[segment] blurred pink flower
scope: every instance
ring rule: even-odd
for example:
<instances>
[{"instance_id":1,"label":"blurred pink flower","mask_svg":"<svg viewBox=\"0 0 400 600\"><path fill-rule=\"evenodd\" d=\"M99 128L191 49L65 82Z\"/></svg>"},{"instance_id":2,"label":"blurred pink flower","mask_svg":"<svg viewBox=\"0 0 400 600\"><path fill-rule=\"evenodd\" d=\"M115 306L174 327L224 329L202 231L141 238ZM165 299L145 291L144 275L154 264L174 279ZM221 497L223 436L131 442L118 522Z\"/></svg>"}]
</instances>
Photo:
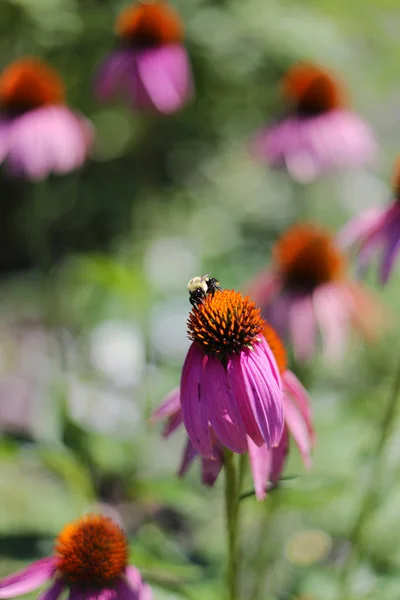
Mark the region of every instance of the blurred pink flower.
<instances>
[{"instance_id":1,"label":"blurred pink flower","mask_svg":"<svg viewBox=\"0 0 400 600\"><path fill-rule=\"evenodd\" d=\"M275 358L265 339L261 334L264 324L260 311L250 299L232 290L223 290L209 295L199 304L192 308L188 321L188 333L192 343L183 365L180 388L181 396L182 418L189 437L195 449L205 458L214 458L214 446L210 432L210 425L217 441L233 452L242 453L247 451L249 436L258 447L265 443L268 448L279 445L283 427L283 410L281 381Z\"/></svg>"},{"instance_id":2,"label":"blurred pink flower","mask_svg":"<svg viewBox=\"0 0 400 600\"><path fill-rule=\"evenodd\" d=\"M381 259L379 271L379 279L381 284L386 284L391 274L400 249L400 159L395 170L394 193L394 200L385 208L375 208L369 209L352 219L342 230L338 236L338 244L345 249L354 244L358 246L358 262L361 272L365 272L375 254L381 252Z\"/></svg>"},{"instance_id":3,"label":"blurred pink flower","mask_svg":"<svg viewBox=\"0 0 400 600\"><path fill-rule=\"evenodd\" d=\"M51 581L50 587L39 597L48 600L57 600L65 591L69 591L69 600L152 600L151 588L143 583L140 573L134 566L128 565L128 545L125 535L120 527L108 517L100 515L88 515L73 523L66 525L58 537L53 556L36 561L26 568L0 580L0 599L14 598L31 592Z\"/></svg>"},{"instance_id":4,"label":"blurred pink flower","mask_svg":"<svg viewBox=\"0 0 400 600\"><path fill-rule=\"evenodd\" d=\"M265 443L260 446L256 445L251 438L247 435L247 446L257 499L261 500L265 498L266 493L269 482L273 484L278 482L284 467L289 443L288 434L291 433L299 449L306 468L311 468L311 452L315 439L312 423L309 395L297 378L286 366L286 354L282 343L272 328L265 324L263 334L275 357L282 381L285 425L280 441L277 447L269 449ZM167 438L182 425L183 421L179 388L170 392L158 409L153 413L152 420L167 420L162 435ZM214 435L210 426L210 435L213 446L213 458L200 457L201 461L202 481L205 485L213 486L223 466L224 458L223 446ZM189 438L187 440L178 473L180 477L185 475L195 458L199 455Z\"/></svg>"},{"instance_id":5,"label":"blurred pink flower","mask_svg":"<svg viewBox=\"0 0 400 600\"><path fill-rule=\"evenodd\" d=\"M282 94L289 102L291 106L289 115L281 120L278 124L260 130L256 135L252 145L253 153L259 160L264 161L275 167L285 166L292 178L302 182L307 182L332 169L357 166L372 162L377 153L376 143L370 128L359 116L346 108L345 95L340 84L331 73L320 67L305 63L299 63L291 67L284 77L282 83Z\"/></svg>"},{"instance_id":6,"label":"blurred pink flower","mask_svg":"<svg viewBox=\"0 0 400 600\"><path fill-rule=\"evenodd\" d=\"M17 176L23 176L32 180L42 180L51 173L64 174L81 166L85 161L92 143L93 131L89 121L69 109L64 103L64 86L57 72L38 59L28 57L17 60L4 69L0 77L0 162L5 161L11 173Z\"/></svg>"},{"instance_id":7,"label":"blurred pink flower","mask_svg":"<svg viewBox=\"0 0 400 600\"><path fill-rule=\"evenodd\" d=\"M291 339L297 360L309 360L315 353L318 328L322 336L323 348L326 359L337 359L343 352L352 326L359 330L368 338L374 338L380 333L385 323L386 316L380 303L360 284L346 277L346 260L335 243L329 232L312 224L301 224L289 228L277 242L273 251L273 266L269 269L261 272L248 286L248 292L262 308L265 317L283 339Z\"/></svg>"},{"instance_id":8,"label":"blurred pink flower","mask_svg":"<svg viewBox=\"0 0 400 600\"><path fill-rule=\"evenodd\" d=\"M96 92L100 100L105 101L121 96L136 109L151 109L168 114L179 110L189 99L193 92L191 70L188 55L182 43L184 34L183 26L178 14L164 1L136 3L129 6L119 15L116 24L116 30L122 42L121 47L110 54L103 63L97 76Z\"/></svg>"}]
</instances>

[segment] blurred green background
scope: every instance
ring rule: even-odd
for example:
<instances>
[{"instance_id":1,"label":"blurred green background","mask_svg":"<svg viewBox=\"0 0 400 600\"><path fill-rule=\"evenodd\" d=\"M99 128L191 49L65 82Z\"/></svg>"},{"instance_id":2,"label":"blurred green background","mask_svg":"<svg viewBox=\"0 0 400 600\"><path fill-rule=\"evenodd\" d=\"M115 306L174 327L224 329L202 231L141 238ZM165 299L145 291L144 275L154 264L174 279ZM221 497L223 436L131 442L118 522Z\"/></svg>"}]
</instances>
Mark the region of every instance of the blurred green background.
<instances>
[{"instance_id":1,"label":"blurred green background","mask_svg":"<svg viewBox=\"0 0 400 600\"><path fill-rule=\"evenodd\" d=\"M155 600L222 597L220 576L225 564L222 476L212 491L201 486L196 465L185 480L175 478L184 436L162 441L159 426L151 426L147 418L166 393L179 382L180 368L188 346L185 327L189 306L185 284L193 276L211 271L225 287L240 288L268 263L270 249L278 234L298 218L314 219L336 230L352 215L366 207L386 202L390 195L389 179L400 136L400 8L397 0L244 0L175 1L185 23L196 88L196 99L179 114L169 117L135 114L123 106L100 107L91 95L95 68L115 43L111 24L124 3L105 0L2 0L0 11L0 66L28 53L41 56L59 69L67 84L69 104L91 118L98 133L92 159L80 172L34 185L0 175L0 271L0 576L51 551L54 537L65 522L100 507L123 521L132 542L132 559L154 586ZM400 273L398 268L386 290L378 292L392 311L392 326L379 343L367 348L354 338L343 361L327 368L320 360L297 372L311 391L318 439L312 472L306 473L293 446L286 474L295 475L259 505L251 497L243 501L243 567L241 578L243 597L252 600L299 598L304 600L358 598L397 600L400 593L400 428L395 426L376 487L375 510L363 529L345 593L339 575L349 555L349 535L356 516L397 358ZM288 66L300 58L331 66L349 86L354 108L372 123L383 151L375 171L340 174L304 187L292 184L286 175L253 163L247 143L256 128L282 113L277 83ZM368 283L376 287L373 272Z\"/></svg>"}]
</instances>

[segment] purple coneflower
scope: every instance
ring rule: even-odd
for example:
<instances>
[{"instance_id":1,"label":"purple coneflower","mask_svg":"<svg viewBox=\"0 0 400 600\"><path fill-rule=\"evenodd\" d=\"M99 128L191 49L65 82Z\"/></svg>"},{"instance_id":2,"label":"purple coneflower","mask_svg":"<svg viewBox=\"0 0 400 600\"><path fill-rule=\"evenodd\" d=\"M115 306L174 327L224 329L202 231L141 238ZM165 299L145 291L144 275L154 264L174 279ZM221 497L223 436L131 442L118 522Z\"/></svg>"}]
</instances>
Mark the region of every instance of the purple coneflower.
<instances>
[{"instance_id":1,"label":"purple coneflower","mask_svg":"<svg viewBox=\"0 0 400 600\"><path fill-rule=\"evenodd\" d=\"M279 445L283 427L283 410L281 380L275 358L262 333L264 323L260 311L250 299L233 290L224 290L210 294L199 304L192 309L188 321L188 335L193 342L190 347L183 366L180 387L180 393L183 422L194 448L205 458L215 458L215 441L219 441L223 446L236 453L245 453L248 447L248 436L258 446L265 444L269 448Z\"/></svg>"},{"instance_id":2,"label":"purple coneflower","mask_svg":"<svg viewBox=\"0 0 400 600\"><path fill-rule=\"evenodd\" d=\"M307 182L332 169L362 165L372 161L376 154L376 145L370 128L358 115L346 108L345 94L340 83L327 70L311 64L299 63L289 69L282 81L282 94L290 105L290 114L275 125L262 129L256 136L253 143L254 155L259 159L275 167L286 167L293 179L303 182Z\"/></svg>"},{"instance_id":3,"label":"purple coneflower","mask_svg":"<svg viewBox=\"0 0 400 600\"><path fill-rule=\"evenodd\" d=\"M309 360L315 352L317 334L318 328L322 335L324 353L327 358L334 359L341 355L347 340L350 327L355 325L367 338L375 337L384 322L382 308L370 293L360 284L346 277L346 259L342 254L328 231L312 224L301 224L289 228L277 242L273 251L273 266L268 270L261 272L250 285L248 291L261 307L268 322L272 324L282 338L291 340L296 357L300 360Z\"/></svg>"},{"instance_id":4,"label":"purple coneflower","mask_svg":"<svg viewBox=\"0 0 400 600\"><path fill-rule=\"evenodd\" d=\"M282 382L285 425L278 447L269 449L265 443L258 447L249 436L247 437L249 458L254 482L257 499L261 500L265 498L266 493L269 482L273 484L278 482L284 467L288 446L288 433L290 432L297 444L306 467L311 467L311 452L315 437L311 417L311 410L308 393L293 373L287 369L286 353L282 343L270 325L264 324L263 334L274 355L280 374ZM180 400L180 390L176 389L171 392L153 415L154 420L167 419L162 436L167 437L183 424ZM224 458L223 446L215 437L211 428L210 432L214 453L213 459L201 457L202 482L206 485L213 486L223 466ZM198 454L189 438L186 443L178 476L184 476Z\"/></svg>"},{"instance_id":5,"label":"purple coneflower","mask_svg":"<svg viewBox=\"0 0 400 600\"><path fill-rule=\"evenodd\" d=\"M12 174L34 180L44 179L51 173L64 174L81 166L86 160L93 137L92 127L86 119L70 110L64 103L65 92L63 83L56 71L38 59L28 57L17 60L4 69L0 76L0 162L5 161Z\"/></svg>"},{"instance_id":6,"label":"purple coneflower","mask_svg":"<svg viewBox=\"0 0 400 600\"><path fill-rule=\"evenodd\" d=\"M386 284L391 274L396 259L400 250L400 158L395 170L394 187L394 200L385 208L372 208L351 220L343 229L338 237L338 244L345 248L353 244L358 245L359 251L358 256L359 266L362 272L366 270L375 254L381 251L381 259L379 271L379 279L381 284Z\"/></svg>"},{"instance_id":7,"label":"purple coneflower","mask_svg":"<svg viewBox=\"0 0 400 600\"><path fill-rule=\"evenodd\" d=\"M183 106L192 95L192 79L189 59L182 42L184 35L183 25L179 16L173 8L162 1L135 3L122 11L116 22L116 31L120 39L120 47L108 56L101 67L98 75L96 89L99 99L106 101L121 96L136 109L152 109L166 114L175 112Z\"/></svg>"},{"instance_id":8,"label":"purple coneflower","mask_svg":"<svg viewBox=\"0 0 400 600\"><path fill-rule=\"evenodd\" d=\"M51 582L50 587L40 597L46 600L57 600L64 591L69 591L69 600L152 600L151 587L143 583L140 573L134 566L128 565L128 544L124 533L120 527L108 517L100 515L88 515L64 527L57 539L53 556L40 559L21 571L0 580L0 599L12 598L32 592L46 583Z\"/></svg>"}]
</instances>

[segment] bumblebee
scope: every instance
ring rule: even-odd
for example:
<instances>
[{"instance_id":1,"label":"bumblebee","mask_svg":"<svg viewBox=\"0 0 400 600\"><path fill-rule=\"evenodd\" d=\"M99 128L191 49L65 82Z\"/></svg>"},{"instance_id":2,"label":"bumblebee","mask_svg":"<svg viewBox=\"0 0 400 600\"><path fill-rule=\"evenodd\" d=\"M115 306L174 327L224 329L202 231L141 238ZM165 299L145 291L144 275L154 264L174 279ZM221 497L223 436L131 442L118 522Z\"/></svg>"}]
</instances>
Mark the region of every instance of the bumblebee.
<instances>
[{"instance_id":1,"label":"bumblebee","mask_svg":"<svg viewBox=\"0 0 400 600\"><path fill-rule=\"evenodd\" d=\"M218 282L215 278L211 277L209 272L208 274L201 276L197 276L191 279L188 283L187 287L189 294L189 300L191 304L195 307L205 299L208 294L213 294L217 291L223 291Z\"/></svg>"}]
</instances>

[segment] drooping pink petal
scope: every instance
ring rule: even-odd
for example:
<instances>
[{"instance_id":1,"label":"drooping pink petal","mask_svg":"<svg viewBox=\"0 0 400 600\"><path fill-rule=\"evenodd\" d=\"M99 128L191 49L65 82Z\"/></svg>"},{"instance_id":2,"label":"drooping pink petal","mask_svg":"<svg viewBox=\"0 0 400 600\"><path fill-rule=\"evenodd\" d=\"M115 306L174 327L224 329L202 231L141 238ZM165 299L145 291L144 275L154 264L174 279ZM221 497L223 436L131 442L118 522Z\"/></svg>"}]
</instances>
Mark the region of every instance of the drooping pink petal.
<instances>
[{"instance_id":1,"label":"drooping pink petal","mask_svg":"<svg viewBox=\"0 0 400 600\"><path fill-rule=\"evenodd\" d=\"M33 180L42 180L51 173L64 174L82 166L86 159L92 142L93 134L92 128L88 121L75 114L67 108L62 106L48 106L30 111L14 119L10 127L9 134L7 163L12 173L17 176L24 176Z\"/></svg>"},{"instance_id":2,"label":"drooping pink petal","mask_svg":"<svg viewBox=\"0 0 400 600\"><path fill-rule=\"evenodd\" d=\"M268 483L270 479L272 468L272 454L273 450L268 448L265 443L258 447L249 437L248 440L248 447L250 464L252 473L255 491L257 500L265 500Z\"/></svg>"},{"instance_id":3,"label":"drooping pink petal","mask_svg":"<svg viewBox=\"0 0 400 600\"><path fill-rule=\"evenodd\" d=\"M135 70L137 73L136 56L136 52L132 50L113 51L103 62L100 67L96 76L95 87L95 93L100 101L105 101L114 100L121 97L126 100L132 100L130 92L132 84L132 80L135 76Z\"/></svg>"},{"instance_id":4,"label":"drooping pink petal","mask_svg":"<svg viewBox=\"0 0 400 600\"><path fill-rule=\"evenodd\" d=\"M223 464L223 452L221 448L217 448L214 452L215 452L215 459L208 459L202 458L201 462L202 482L205 485L212 487L215 483L222 468Z\"/></svg>"},{"instance_id":5,"label":"drooping pink petal","mask_svg":"<svg viewBox=\"0 0 400 600\"><path fill-rule=\"evenodd\" d=\"M309 435L313 443L315 439L315 434L312 422L311 405L311 400L307 391L295 375L287 369L282 375L283 386L285 395L290 395L297 405L307 426Z\"/></svg>"},{"instance_id":6,"label":"drooping pink petal","mask_svg":"<svg viewBox=\"0 0 400 600\"><path fill-rule=\"evenodd\" d=\"M308 293L303 295L293 296L292 304L289 314L289 325L294 351L297 358L305 361L309 360L315 354L316 336L316 321L313 307L312 298Z\"/></svg>"},{"instance_id":7,"label":"drooping pink petal","mask_svg":"<svg viewBox=\"0 0 400 600\"><path fill-rule=\"evenodd\" d=\"M311 468L311 461L312 439L309 430L301 412L290 396L284 394L284 402L285 422L298 447L306 468Z\"/></svg>"},{"instance_id":8,"label":"drooping pink petal","mask_svg":"<svg viewBox=\"0 0 400 600\"><path fill-rule=\"evenodd\" d=\"M269 354L271 355L277 371L276 363L271 351L266 343L264 349L264 345L261 341L258 345L260 350L264 352L264 356L260 357L255 350L242 351L239 363L243 378L246 396L240 403L249 402L255 420L262 435L264 441L269 448L278 444L282 433L283 425L283 413L282 390L272 371Z\"/></svg>"},{"instance_id":9,"label":"drooping pink petal","mask_svg":"<svg viewBox=\"0 0 400 600\"><path fill-rule=\"evenodd\" d=\"M204 385L203 376L203 363L205 359L199 346L194 341L189 350L184 363L182 372L180 389L181 391L181 404L183 420L185 426L193 445L200 454L206 458L212 458L213 454L209 432L209 424L207 414L207 408L202 387Z\"/></svg>"},{"instance_id":10,"label":"drooping pink petal","mask_svg":"<svg viewBox=\"0 0 400 600\"><path fill-rule=\"evenodd\" d=\"M396 225L392 225L391 229L387 235L382 261L379 273L380 277L380 282L382 285L386 284L393 268L394 263L400 251L400 217L399 221Z\"/></svg>"},{"instance_id":11,"label":"drooping pink petal","mask_svg":"<svg viewBox=\"0 0 400 600\"><path fill-rule=\"evenodd\" d=\"M60 578L57 578L51 586L46 590L39 595L38 600L58 600L58 599L62 593L66 586L64 581Z\"/></svg>"},{"instance_id":12,"label":"drooping pink petal","mask_svg":"<svg viewBox=\"0 0 400 600\"><path fill-rule=\"evenodd\" d=\"M4 119L0 119L0 163L4 161L8 152L9 143L8 145L9 136L10 120Z\"/></svg>"},{"instance_id":13,"label":"drooping pink petal","mask_svg":"<svg viewBox=\"0 0 400 600\"><path fill-rule=\"evenodd\" d=\"M247 385L244 378L241 358L236 355L228 361L227 373L229 385L236 399L243 422L247 434L254 442L257 446L261 446L264 442L263 438L255 413L251 404L251 400L248 396Z\"/></svg>"},{"instance_id":14,"label":"drooping pink petal","mask_svg":"<svg viewBox=\"0 0 400 600\"><path fill-rule=\"evenodd\" d=\"M128 565L125 570L125 574L126 578L133 590L139 590L141 587L143 582L142 581L142 577L140 571L133 565Z\"/></svg>"},{"instance_id":15,"label":"drooping pink petal","mask_svg":"<svg viewBox=\"0 0 400 600\"><path fill-rule=\"evenodd\" d=\"M375 229L377 223L381 222L382 217L386 211L380 207L374 207L368 209L361 214L356 216L347 223L338 234L335 239L338 247L346 249L359 241L369 234L371 230Z\"/></svg>"},{"instance_id":16,"label":"drooping pink petal","mask_svg":"<svg viewBox=\"0 0 400 600\"><path fill-rule=\"evenodd\" d=\"M180 388L175 388L168 394L162 403L154 412L151 417L151 420L156 421L166 418L167 421L163 430L163 437L168 437L183 423L182 414L180 403Z\"/></svg>"},{"instance_id":17,"label":"drooping pink petal","mask_svg":"<svg viewBox=\"0 0 400 600\"><path fill-rule=\"evenodd\" d=\"M345 288L338 283L332 283L320 286L314 291L313 298L314 311L320 328L323 340L323 350L327 359L336 360L342 355L348 338L349 316L351 312L351 308L349 305L351 298L346 292Z\"/></svg>"},{"instance_id":18,"label":"drooping pink petal","mask_svg":"<svg viewBox=\"0 0 400 600\"><path fill-rule=\"evenodd\" d=\"M142 583L136 586L131 585L129 581L125 581L124 579L120 578L117 582L114 587L116 596L116 600L141 600ZM111 598L102 598L98 600L114 600Z\"/></svg>"},{"instance_id":19,"label":"drooping pink petal","mask_svg":"<svg viewBox=\"0 0 400 600\"><path fill-rule=\"evenodd\" d=\"M198 451L194 448L190 439L188 439L186 443L185 448L183 453L180 467L178 473L178 477L182 477L186 474L194 460L198 455ZM204 459L207 460L209 459Z\"/></svg>"},{"instance_id":20,"label":"drooping pink petal","mask_svg":"<svg viewBox=\"0 0 400 600\"><path fill-rule=\"evenodd\" d=\"M148 584L144 583L142 586L139 597L139 600L153 600L153 594L151 586Z\"/></svg>"},{"instance_id":21,"label":"drooping pink petal","mask_svg":"<svg viewBox=\"0 0 400 600\"><path fill-rule=\"evenodd\" d=\"M209 355L204 364L203 379L203 395L207 408L208 421L213 428L217 437L222 443L225 446L233 452L242 453L247 450L247 445L246 432L244 426L236 400L228 383L227 372L218 358Z\"/></svg>"},{"instance_id":22,"label":"drooping pink petal","mask_svg":"<svg viewBox=\"0 0 400 600\"><path fill-rule=\"evenodd\" d=\"M284 427L281 439L277 447L271 450L272 454L272 467L271 472L270 479L272 483L277 483L280 479L285 465L289 450L289 439L287 427Z\"/></svg>"},{"instance_id":23,"label":"drooping pink petal","mask_svg":"<svg viewBox=\"0 0 400 600\"><path fill-rule=\"evenodd\" d=\"M138 71L140 78L144 86L156 109L163 113L171 113L181 108L191 95L192 87L190 67L189 60L185 48L180 45L169 45L160 47L143 50L137 56Z\"/></svg>"},{"instance_id":24,"label":"drooping pink petal","mask_svg":"<svg viewBox=\"0 0 400 600\"><path fill-rule=\"evenodd\" d=\"M30 592L38 588L51 579L55 572L55 560L52 556L36 561L27 567L16 573L6 577L0 580L0 598L3 599L16 597Z\"/></svg>"}]
</instances>

